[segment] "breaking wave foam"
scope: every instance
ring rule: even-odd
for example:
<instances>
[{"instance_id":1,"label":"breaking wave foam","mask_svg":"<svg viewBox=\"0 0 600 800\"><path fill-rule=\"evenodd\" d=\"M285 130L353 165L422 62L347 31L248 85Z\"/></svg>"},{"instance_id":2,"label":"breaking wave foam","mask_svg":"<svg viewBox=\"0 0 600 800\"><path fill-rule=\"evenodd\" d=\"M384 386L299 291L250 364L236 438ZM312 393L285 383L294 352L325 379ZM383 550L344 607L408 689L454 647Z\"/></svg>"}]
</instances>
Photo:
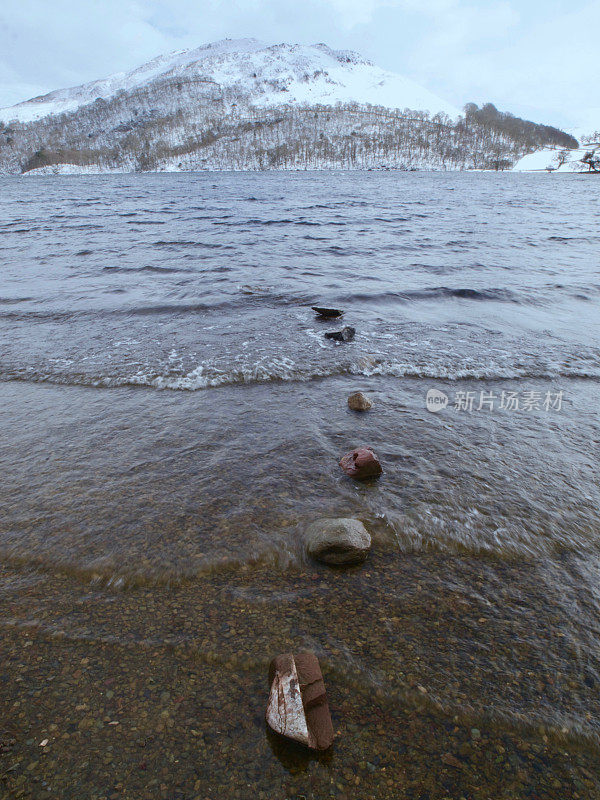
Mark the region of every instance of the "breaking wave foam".
<instances>
[{"instance_id":1,"label":"breaking wave foam","mask_svg":"<svg viewBox=\"0 0 600 800\"><path fill-rule=\"evenodd\" d=\"M591 366L578 369L567 368L561 365L537 367L532 366L456 365L433 364L426 365L380 359L365 356L354 361L321 366L309 365L302 367L289 358L283 357L227 370L203 363L183 374L164 374L142 371L122 376L48 373L19 370L0 371L0 382L16 381L81 386L97 388L139 387L158 390L195 391L226 386L284 382L304 382L348 375L352 376L427 379L452 382L467 380L487 381L539 379L553 380L558 378L600 380L600 366Z\"/></svg>"}]
</instances>

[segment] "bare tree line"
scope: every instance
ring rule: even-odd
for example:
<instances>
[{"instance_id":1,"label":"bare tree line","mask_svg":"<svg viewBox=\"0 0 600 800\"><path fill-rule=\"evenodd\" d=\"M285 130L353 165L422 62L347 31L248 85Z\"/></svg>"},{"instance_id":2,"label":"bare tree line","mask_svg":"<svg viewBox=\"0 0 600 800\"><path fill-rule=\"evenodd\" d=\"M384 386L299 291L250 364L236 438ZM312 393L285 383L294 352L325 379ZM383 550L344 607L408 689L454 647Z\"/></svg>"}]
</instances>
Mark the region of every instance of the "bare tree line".
<instances>
[{"instance_id":1,"label":"bare tree line","mask_svg":"<svg viewBox=\"0 0 600 800\"><path fill-rule=\"evenodd\" d=\"M544 146L577 147L577 142L562 131L503 114L489 104L480 109L472 103L465 107L465 114L454 121L448 115L348 103L333 106L284 104L273 107L260 107L251 96L238 89L223 89L211 80L163 80L107 100L99 99L73 113L44 118L35 122L0 125L0 172L17 173L64 164L108 170L135 171L225 169L244 170L340 168L345 169L506 169L525 154Z\"/></svg>"}]
</instances>

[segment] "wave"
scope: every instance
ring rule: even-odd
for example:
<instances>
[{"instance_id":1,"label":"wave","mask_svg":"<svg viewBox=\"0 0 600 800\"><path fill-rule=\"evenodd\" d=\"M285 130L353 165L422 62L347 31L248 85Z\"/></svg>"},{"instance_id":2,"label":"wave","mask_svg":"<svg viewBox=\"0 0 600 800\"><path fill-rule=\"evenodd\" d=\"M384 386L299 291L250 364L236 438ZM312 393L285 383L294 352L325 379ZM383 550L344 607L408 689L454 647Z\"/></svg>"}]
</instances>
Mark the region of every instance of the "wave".
<instances>
[{"instance_id":1,"label":"wave","mask_svg":"<svg viewBox=\"0 0 600 800\"><path fill-rule=\"evenodd\" d=\"M308 310L312 304L321 301L317 295L287 293L274 291L272 287L253 286L245 284L236 287L236 294L232 294L224 299L210 302L167 303L153 305L110 308L98 308L0 311L0 320L23 321L49 321L53 322L92 318L135 316L148 316L168 314L175 315L191 313L209 312L240 311L245 307L252 311L256 302L268 307L295 306ZM123 272L140 273L190 273L194 270L150 265L142 267L125 267L109 265L102 270L117 273ZM211 271L217 273L228 271L229 267L218 267Z\"/></svg>"},{"instance_id":2,"label":"wave","mask_svg":"<svg viewBox=\"0 0 600 800\"><path fill-rule=\"evenodd\" d=\"M308 311L312 305L326 303L321 295L309 293L277 292L270 286L258 286L244 284L236 286L237 292L214 302L167 303L154 305L112 308L0 311L0 319L21 321L30 320L56 321L90 317L177 314L233 310L239 311L254 300L273 307L296 305L300 309ZM360 312L362 307L453 299L487 302L539 305L542 301L542 295L536 297L534 292L563 291L578 299L589 300L589 296L583 292L597 293L600 287L593 285L585 287L570 287L559 283L539 287L529 287L526 293L513 291L504 287L475 288L438 286L394 291L370 292L356 292L329 296L326 302L328 306L344 308L348 312ZM102 272L117 273L191 273L193 269L169 266L154 265L134 266L107 265L102 268ZM0 298L0 305L29 301L34 298ZM345 248L333 245L330 250L337 255L345 255ZM230 267L219 266L212 269L211 274L229 271ZM192 243L196 246L217 247L227 247L222 245L204 245L200 243ZM155 244L171 245L176 243L164 241Z\"/></svg>"},{"instance_id":3,"label":"wave","mask_svg":"<svg viewBox=\"0 0 600 800\"><path fill-rule=\"evenodd\" d=\"M157 220L128 220L126 224L130 225L143 226L165 225L166 223L165 221Z\"/></svg>"},{"instance_id":4,"label":"wave","mask_svg":"<svg viewBox=\"0 0 600 800\"><path fill-rule=\"evenodd\" d=\"M366 356L351 362L318 367L309 365L304 367L285 357L231 369L219 369L207 364L201 364L185 374L175 375L140 371L127 375L93 375L78 373L58 373L13 369L0 370L0 381L80 386L102 389L132 387L158 390L195 391L221 387L264 383L303 382L346 376L401 378L431 380L451 383L465 381L508 381L568 379L600 381L600 365L587 368L573 369L558 365L554 368L504 367L487 364L479 366L447 366L439 364L425 365L381 360Z\"/></svg>"},{"instance_id":5,"label":"wave","mask_svg":"<svg viewBox=\"0 0 600 800\"><path fill-rule=\"evenodd\" d=\"M17 304L23 302L29 302L33 301L34 297L0 297L0 305L4 305Z\"/></svg>"},{"instance_id":6,"label":"wave","mask_svg":"<svg viewBox=\"0 0 600 800\"><path fill-rule=\"evenodd\" d=\"M0 550L0 561L3 565L18 569L27 568L53 575L62 575L84 583L119 591L147 587L177 587L196 582L211 575L237 573L250 567L286 570L302 563L298 553L291 548L279 548L273 543L264 543L237 555L215 553L199 560L192 569L187 565L178 568L171 566L160 566L140 568L113 563L96 563L87 565L54 557L48 554L20 553L13 551Z\"/></svg>"},{"instance_id":7,"label":"wave","mask_svg":"<svg viewBox=\"0 0 600 800\"><path fill-rule=\"evenodd\" d=\"M148 265L141 267L133 267L107 266L103 267L103 271L117 273L133 273L137 272L160 273L185 273L191 270L180 268Z\"/></svg>"},{"instance_id":8,"label":"wave","mask_svg":"<svg viewBox=\"0 0 600 800\"><path fill-rule=\"evenodd\" d=\"M172 304L104 309L53 310L43 311L10 311L0 312L0 319L15 321L35 321L58 322L102 318L116 316L149 316L165 314L180 314L207 311L229 307L233 304L227 302L212 304L204 303Z\"/></svg>"},{"instance_id":9,"label":"wave","mask_svg":"<svg viewBox=\"0 0 600 800\"><path fill-rule=\"evenodd\" d=\"M547 241L560 242L591 242L599 238L596 236L567 236L553 235L548 237Z\"/></svg>"},{"instance_id":10,"label":"wave","mask_svg":"<svg viewBox=\"0 0 600 800\"><path fill-rule=\"evenodd\" d=\"M293 219L289 218L264 220L254 218L245 220L236 219L232 221L214 221L212 225L232 227L257 226L283 226L287 225L298 226L325 227L333 225L336 226L345 226L352 223L331 220L315 221L300 219Z\"/></svg>"},{"instance_id":11,"label":"wave","mask_svg":"<svg viewBox=\"0 0 600 800\"><path fill-rule=\"evenodd\" d=\"M211 243L189 240L158 240L151 246L159 248L184 247L193 247L203 249L210 249L233 250L236 248L232 245L217 243Z\"/></svg>"},{"instance_id":12,"label":"wave","mask_svg":"<svg viewBox=\"0 0 600 800\"><path fill-rule=\"evenodd\" d=\"M399 291L390 291L378 293L350 294L338 298L338 303L352 303L363 302L373 304L383 304L393 302L412 302L420 300L432 300L450 298L454 298L484 301L508 302L518 304L524 302L525 298L506 288L498 287L483 289L477 289L466 287L455 288L442 286L440 287L427 287L419 289Z\"/></svg>"}]
</instances>

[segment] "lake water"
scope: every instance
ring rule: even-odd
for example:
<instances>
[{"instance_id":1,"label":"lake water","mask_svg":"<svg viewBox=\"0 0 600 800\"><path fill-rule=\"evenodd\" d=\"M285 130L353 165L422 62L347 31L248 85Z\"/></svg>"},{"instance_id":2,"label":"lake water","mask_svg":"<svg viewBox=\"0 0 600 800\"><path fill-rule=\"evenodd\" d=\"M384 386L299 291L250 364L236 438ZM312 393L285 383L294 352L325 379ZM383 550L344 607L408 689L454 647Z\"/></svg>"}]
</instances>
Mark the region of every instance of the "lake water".
<instances>
[{"instance_id":1,"label":"lake water","mask_svg":"<svg viewBox=\"0 0 600 800\"><path fill-rule=\"evenodd\" d=\"M0 761L7 797L324 798L600 798L600 482L598 477L600 364L600 183L587 175L372 173L225 173L0 179L0 627ZM316 651L324 670L337 737L332 753L315 759L274 739L264 728L268 660L276 653L304 649ZM334 571L307 559L302 532L312 520L332 516L358 516L373 535L373 552L362 567ZM362 443L374 447L385 470L380 480L356 485L337 466L340 456ZM346 399L356 389L371 395L374 408L362 416L348 411ZM323 335L346 324L357 328L354 342L336 344ZM449 404L437 414L426 410L426 394L432 388L446 394ZM343 322L318 320L311 305L343 308Z\"/></svg>"}]
</instances>

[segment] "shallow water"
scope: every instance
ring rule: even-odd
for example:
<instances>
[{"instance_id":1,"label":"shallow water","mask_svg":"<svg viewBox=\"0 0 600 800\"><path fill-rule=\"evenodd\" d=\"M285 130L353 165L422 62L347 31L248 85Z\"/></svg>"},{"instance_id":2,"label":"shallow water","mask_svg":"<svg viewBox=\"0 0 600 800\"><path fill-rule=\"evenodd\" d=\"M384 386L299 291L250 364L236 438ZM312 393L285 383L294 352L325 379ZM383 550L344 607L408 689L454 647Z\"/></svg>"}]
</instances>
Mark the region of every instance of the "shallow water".
<instances>
[{"instance_id":1,"label":"shallow water","mask_svg":"<svg viewBox=\"0 0 600 800\"><path fill-rule=\"evenodd\" d=\"M600 797L597 769L600 701L600 486L597 475L600 371L600 185L584 176L386 173L108 176L98 178L0 179L0 463L2 470L0 622L5 632L0 757L7 763L7 796L26 787L35 796L182 796L269 797ZM314 760L273 740L263 728L267 664L277 651L313 648L322 660L338 737L332 755ZM302 529L319 516L357 516L373 533L373 555L360 569L333 571L311 563L303 551ZM381 480L355 485L337 467L341 454L361 443L373 445L385 468ZM358 334L351 344L333 344L322 335L341 323L315 320L312 304L340 306ZM349 412L345 398L357 388L369 393L375 406L364 416ZM436 414L426 411L425 395L433 387L448 395L448 407Z\"/></svg>"}]
</instances>

